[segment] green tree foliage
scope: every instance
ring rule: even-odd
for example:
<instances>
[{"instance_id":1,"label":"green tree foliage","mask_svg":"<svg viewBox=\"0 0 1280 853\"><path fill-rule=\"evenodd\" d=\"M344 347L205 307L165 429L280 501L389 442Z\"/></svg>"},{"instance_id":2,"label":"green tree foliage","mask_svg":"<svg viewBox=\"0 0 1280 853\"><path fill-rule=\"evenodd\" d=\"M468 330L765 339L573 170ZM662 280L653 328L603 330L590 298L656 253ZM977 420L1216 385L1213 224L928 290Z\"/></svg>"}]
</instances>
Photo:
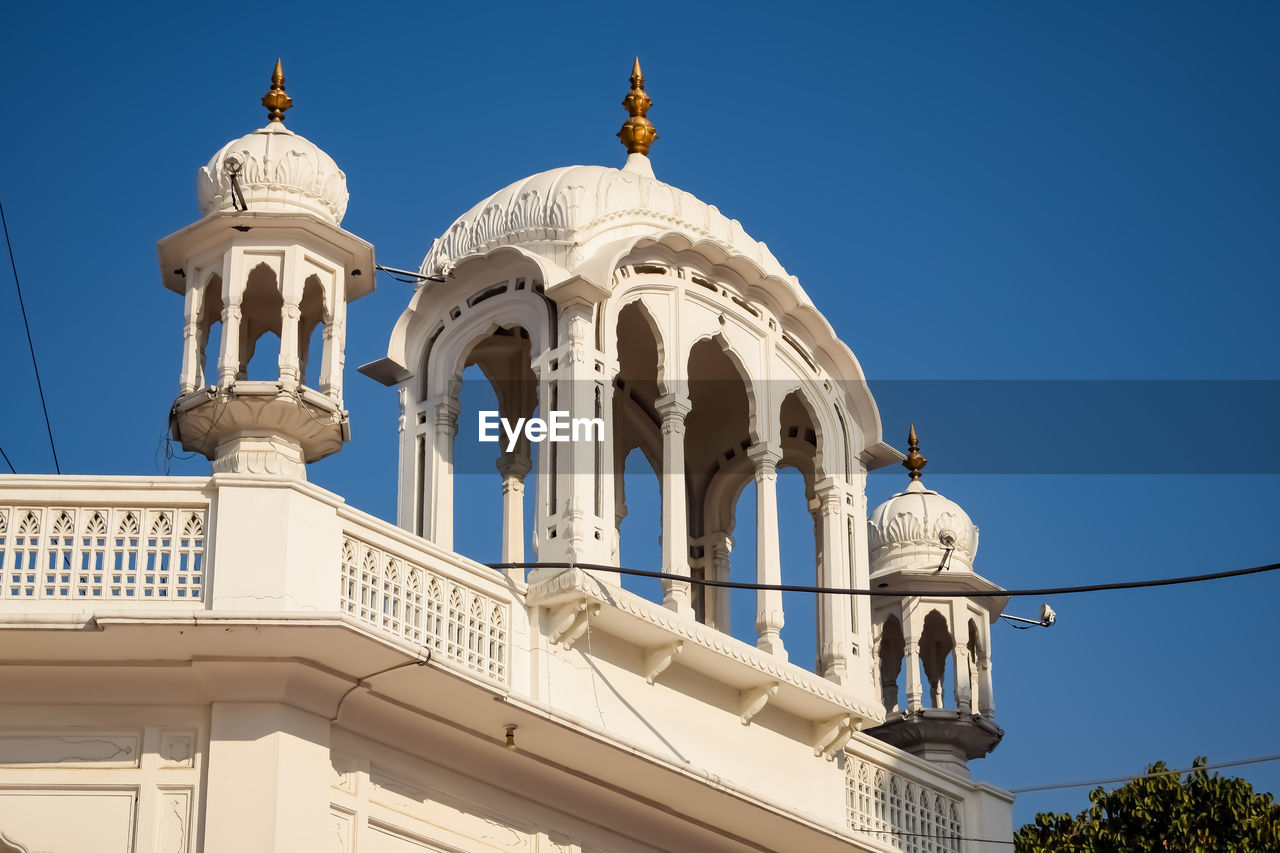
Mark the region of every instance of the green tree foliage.
<instances>
[{"instance_id":1,"label":"green tree foliage","mask_svg":"<svg viewBox=\"0 0 1280 853\"><path fill-rule=\"evenodd\" d=\"M1250 783L1238 778L1225 778L1205 771L1206 758L1201 757L1192 762L1195 769L1184 776L1169 774L1163 761L1148 767L1148 774L1166 773L1137 779L1109 792L1100 786L1088 795L1092 805L1078 815L1041 813L1014 836L1016 853L1224 853L1275 853L1280 850L1280 805L1275 804L1272 795L1255 793Z\"/></svg>"}]
</instances>

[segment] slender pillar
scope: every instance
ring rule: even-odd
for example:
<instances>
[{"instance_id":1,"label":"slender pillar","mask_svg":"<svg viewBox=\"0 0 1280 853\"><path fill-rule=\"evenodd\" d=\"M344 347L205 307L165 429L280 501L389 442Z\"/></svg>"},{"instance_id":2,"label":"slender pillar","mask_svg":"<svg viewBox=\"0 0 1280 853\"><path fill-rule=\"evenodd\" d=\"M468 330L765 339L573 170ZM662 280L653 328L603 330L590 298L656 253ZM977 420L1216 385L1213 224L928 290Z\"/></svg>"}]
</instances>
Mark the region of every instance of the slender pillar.
<instances>
[{"instance_id":1,"label":"slender pillar","mask_svg":"<svg viewBox=\"0 0 1280 853\"><path fill-rule=\"evenodd\" d=\"M711 579L728 581L730 572L730 558L733 545L732 536L722 531L717 531L707 537L708 564ZM724 588L707 588L707 624L726 634L731 630L731 610L728 590Z\"/></svg>"},{"instance_id":2,"label":"slender pillar","mask_svg":"<svg viewBox=\"0 0 1280 853\"><path fill-rule=\"evenodd\" d=\"M288 301L282 308L282 316L280 350L278 359L279 377L285 388L296 389L300 382L299 337L299 322L301 314L298 304Z\"/></svg>"},{"instance_id":3,"label":"slender pillar","mask_svg":"<svg viewBox=\"0 0 1280 853\"><path fill-rule=\"evenodd\" d=\"M954 650L954 696L957 709L966 714L972 713L969 653L968 647L963 642L957 641Z\"/></svg>"},{"instance_id":4,"label":"slender pillar","mask_svg":"<svg viewBox=\"0 0 1280 853\"><path fill-rule=\"evenodd\" d=\"M343 383L342 379L345 362L345 325L347 308L342 273L339 269L335 276L332 317L326 320L322 336L322 364L319 380L319 390L341 406L343 398Z\"/></svg>"},{"instance_id":5,"label":"slender pillar","mask_svg":"<svg viewBox=\"0 0 1280 853\"><path fill-rule=\"evenodd\" d=\"M503 516L501 562L520 562L524 560L524 519L523 515L524 479L531 469L531 459L524 451L503 452L498 458L497 467L502 478ZM507 569L505 574L517 581L524 581L525 569Z\"/></svg>"},{"instance_id":6,"label":"slender pillar","mask_svg":"<svg viewBox=\"0 0 1280 853\"><path fill-rule=\"evenodd\" d=\"M777 446L762 443L751 446L747 453L753 464L756 487L756 520L757 574L759 583L777 585L782 581L776 487L777 465L781 458L781 451ZM784 625L784 617L781 592L777 590L758 590L756 626L759 635L757 647L786 660L787 656L780 633Z\"/></svg>"},{"instance_id":7,"label":"slender pillar","mask_svg":"<svg viewBox=\"0 0 1280 853\"><path fill-rule=\"evenodd\" d=\"M993 684L992 677L992 664L989 657L984 657L978 662L980 690L979 696L980 700L979 712L987 719L994 719L995 709L992 688Z\"/></svg>"},{"instance_id":8,"label":"slender pillar","mask_svg":"<svg viewBox=\"0 0 1280 853\"><path fill-rule=\"evenodd\" d=\"M460 409L456 394L444 393L435 401L435 410L433 450L433 476L431 481L432 497L431 503L432 519L430 539L443 548L452 549L453 531L453 441L457 431L457 419Z\"/></svg>"},{"instance_id":9,"label":"slender pillar","mask_svg":"<svg viewBox=\"0 0 1280 853\"><path fill-rule=\"evenodd\" d=\"M851 583L846 548L844 505L844 491L834 478L825 478L819 482L816 490L819 503L817 514L818 524L818 538L821 557L819 579L821 585L842 589L850 587ZM825 678L840 684L850 683L849 658L853 644L853 627L850 597L842 595L819 595L820 624L819 651L820 672Z\"/></svg>"},{"instance_id":10,"label":"slender pillar","mask_svg":"<svg viewBox=\"0 0 1280 853\"><path fill-rule=\"evenodd\" d=\"M920 655L919 644L914 636L907 639L905 643L905 656L904 660L907 707L907 713L915 713L921 711L923 690L920 669Z\"/></svg>"},{"instance_id":11,"label":"slender pillar","mask_svg":"<svg viewBox=\"0 0 1280 853\"><path fill-rule=\"evenodd\" d=\"M198 326L199 317L202 307L204 294L203 288L188 284L185 302L183 358L180 380L180 394L186 394L195 390L203 384L203 377L200 373L200 366L201 345Z\"/></svg>"},{"instance_id":12,"label":"slender pillar","mask_svg":"<svg viewBox=\"0 0 1280 853\"><path fill-rule=\"evenodd\" d=\"M663 461L661 478L662 490L662 572L690 577L687 502L684 453L685 447L685 420L692 407L688 397L678 393L664 395L655 402L662 419ZM664 579L662 583L664 591L664 606L680 614L693 615L689 582Z\"/></svg>"}]
</instances>

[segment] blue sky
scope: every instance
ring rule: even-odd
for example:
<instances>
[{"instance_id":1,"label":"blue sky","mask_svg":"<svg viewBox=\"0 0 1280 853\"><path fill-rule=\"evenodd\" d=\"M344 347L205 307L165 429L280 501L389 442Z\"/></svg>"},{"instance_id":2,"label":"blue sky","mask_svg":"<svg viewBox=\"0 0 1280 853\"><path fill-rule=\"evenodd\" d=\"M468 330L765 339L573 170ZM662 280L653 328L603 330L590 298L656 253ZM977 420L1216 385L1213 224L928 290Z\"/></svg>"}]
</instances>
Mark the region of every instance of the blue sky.
<instances>
[{"instance_id":1,"label":"blue sky","mask_svg":"<svg viewBox=\"0 0 1280 853\"><path fill-rule=\"evenodd\" d=\"M7 11L0 46L5 121L0 182L64 472L149 474L166 470L159 447L179 371L182 303L160 285L154 242L197 218L193 175L224 142L265 123L259 99L279 54L295 101L287 125L324 147L347 172L352 201L343 226L375 244L381 264L416 268L434 236L476 201L519 177L569 163L622 164L616 137L632 55L642 56L659 136L651 156L658 177L715 204L773 250L856 353L880 394L887 439L901 447L913 419L932 464L925 481L962 504L983 528L977 570L1009 588L1191 574L1274 562L1280 477L1273 434L1280 352L1273 326L1280 309L1280 51L1280 6L1264 3L935 4L276 4L252 11L193 5L22 5ZM1060 598L1052 631L993 628L997 717L1008 733L994 755L973 765L974 776L1008 787L1124 775L1159 759L1184 767L1199 753L1219 761L1276 753L1273 608L1280 577L1264 576L1203 586ZM312 470L311 479L381 517L394 516L395 395L348 370L353 443ZM5 366L0 444L20 471L53 471L10 276L0 273L0 358ZM410 289L383 277L376 293L351 307L347 366L378 359ZM1083 809L1085 788L1020 797L1015 826L1039 811ZM1045 384L1045 380L1204 380L1202 385L1143 386L1153 402L1136 405L1121 385ZM1028 380L1035 391L976 406L989 380ZM1280 762L1238 771L1264 790L1280 790ZM899 471L871 478L872 506L906 483ZM1217 380L1256 380L1234 396L1214 394ZM784 537L800 537L808 519L784 514ZM207 463L177 461L174 473L207 471ZM458 538L482 546L483 530ZM1037 601L1009 607L1030 616Z\"/></svg>"}]
</instances>

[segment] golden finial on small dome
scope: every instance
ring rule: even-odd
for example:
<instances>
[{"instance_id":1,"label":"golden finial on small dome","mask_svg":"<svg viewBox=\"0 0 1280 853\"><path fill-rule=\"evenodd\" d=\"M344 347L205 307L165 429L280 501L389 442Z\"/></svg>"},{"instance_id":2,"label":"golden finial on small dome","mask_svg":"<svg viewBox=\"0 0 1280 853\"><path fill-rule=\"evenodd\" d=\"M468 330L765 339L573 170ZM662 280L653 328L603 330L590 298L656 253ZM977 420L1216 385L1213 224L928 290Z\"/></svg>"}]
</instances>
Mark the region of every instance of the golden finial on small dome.
<instances>
[{"instance_id":1,"label":"golden finial on small dome","mask_svg":"<svg viewBox=\"0 0 1280 853\"><path fill-rule=\"evenodd\" d=\"M913 423L910 429L908 443L909 451L902 464L910 473L910 480L915 481L920 480L922 469L927 465L927 459L920 454L918 440Z\"/></svg>"},{"instance_id":2,"label":"golden finial on small dome","mask_svg":"<svg viewBox=\"0 0 1280 853\"><path fill-rule=\"evenodd\" d=\"M281 61L279 57L271 78L271 87L269 91L262 99L262 105L268 109L270 122L284 122L284 112L292 106L292 98L286 93L284 88L285 80Z\"/></svg>"},{"instance_id":3,"label":"golden finial on small dome","mask_svg":"<svg viewBox=\"0 0 1280 853\"><path fill-rule=\"evenodd\" d=\"M622 102L630 117L623 125L617 135L630 154L648 154L651 144L658 139L654 125L645 117L653 102L644 90L644 79L638 58L636 56L630 80L631 90Z\"/></svg>"}]
</instances>

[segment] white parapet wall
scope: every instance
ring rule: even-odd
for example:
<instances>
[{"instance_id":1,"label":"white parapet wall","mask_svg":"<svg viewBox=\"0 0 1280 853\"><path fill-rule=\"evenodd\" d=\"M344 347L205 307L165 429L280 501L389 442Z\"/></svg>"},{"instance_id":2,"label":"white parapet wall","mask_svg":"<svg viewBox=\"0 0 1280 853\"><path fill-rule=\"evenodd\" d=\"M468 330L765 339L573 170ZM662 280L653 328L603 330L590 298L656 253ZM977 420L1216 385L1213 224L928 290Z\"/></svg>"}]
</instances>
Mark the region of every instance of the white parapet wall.
<instances>
[{"instance_id":1,"label":"white parapet wall","mask_svg":"<svg viewBox=\"0 0 1280 853\"><path fill-rule=\"evenodd\" d=\"M0 477L0 781L0 850L266 851L271 850L860 850L940 853L973 849L964 840L1008 833L1010 795L950 773L860 733L883 717L851 690L584 572L541 573L526 584L345 505L340 497L302 481L220 474L195 478ZM59 820L73 806L79 820Z\"/></svg>"}]
</instances>

